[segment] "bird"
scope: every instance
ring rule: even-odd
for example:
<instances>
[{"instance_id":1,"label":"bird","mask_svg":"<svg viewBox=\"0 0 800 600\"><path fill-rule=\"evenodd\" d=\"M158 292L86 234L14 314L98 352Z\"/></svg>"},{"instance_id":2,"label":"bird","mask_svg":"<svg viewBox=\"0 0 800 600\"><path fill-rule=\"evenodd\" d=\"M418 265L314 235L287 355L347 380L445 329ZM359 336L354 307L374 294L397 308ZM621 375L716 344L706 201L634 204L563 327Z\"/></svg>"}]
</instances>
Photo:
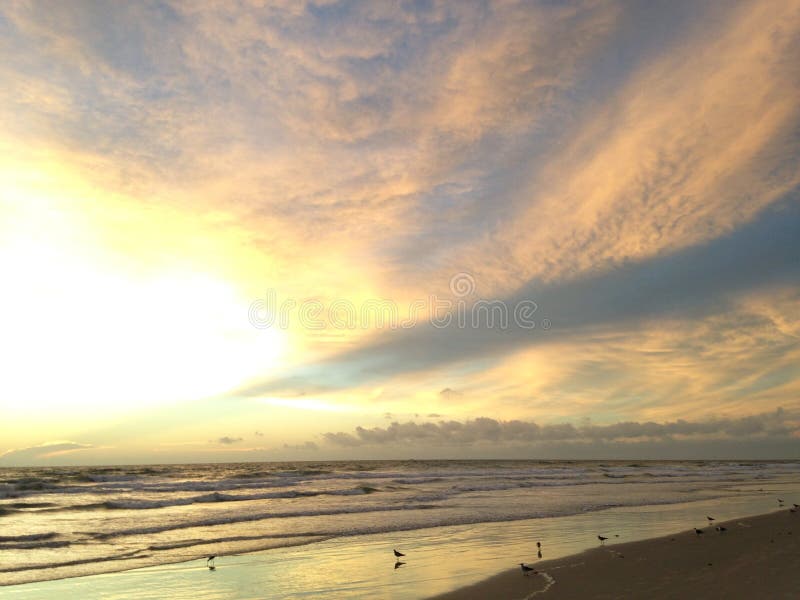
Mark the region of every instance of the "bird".
<instances>
[{"instance_id":1,"label":"bird","mask_svg":"<svg viewBox=\"0 0 800 600\"><path fill-rule=\"evenodd\" d=\"M728 530L723 526L718 526L714 529L719 532L722 533Z\"/></svg>"},{"instance_id":2,"label":"bird","mask_svg":"<svg viewBox=\"0 0 800 600\"><path fill-rule=\"evenodd\" d=\"M695 532L698 536L704 533L705 532L701 529L695 528Z\"/></svg>"},{"instance_id":3,"label":"bird","mask_svg":"<svg viewBox=\"0 0 800 600\"><path fill-rule=\"evenodd\" d=\"M597 537L601 543L602 544L609 538L599 535Z\"/></svg>"},{"instance_id":4,"label":"bird","mask_svg":"<svg viewBox=\"0 0 800 600\"><path fill-rule=\"evenodd\" d=\"M396 558L404 557L406 555L394 549L393 551Z\"/></svg>"},{"instance_id":5,"label":"bird","mask_svg":"<svg viewBox=\"0 0 800 600\"><path fill-rule=\"evenodd\" d=\"M541 548L541 542L539 541L537 541L536 546L537 544L537 548ZM797 505L794 506L797 507Z\"/></svg>"},{"instance_id":6,"label":"bird","mask_svg":"<svg viewBox=\"0 0 800 600\"><path fill-rule=\"evenodd\" d=\"M526 576L530 573L533 572L533 574L538 574L538 572L533 568L524 564L525 563L519 563L521 568L522 573Z\"/></svg>"},{"instance_id":7,"label":"bird","mask_svg":"<svg viewBox=\"0 0 800 600\"><path fill-rule=\"evenodd\" d=\"M797 503L793 504L793 507L796 509L800 508L800 504L795 504Z\"/></svg>"},{"instance_id":8,"label":"bird","mask_svg":"<svg viewBox=\"0 0 800 600\"><path fill-rule=\"evenodd\" d=\"M716 519L710 516L706 516L706 517L709 522L712 522Z\"/></svg>"},{"instance_id":9,"label":"bird","mask_svg":"<svg viewBox=\"0 0 800 600\"><path fill-rule=\"evenodd\" d=\"M214 562L216 557L216 555L211 555L207 557L207 565L210 570L215 570L215 566Z\"/></svg>"}]
</instances>

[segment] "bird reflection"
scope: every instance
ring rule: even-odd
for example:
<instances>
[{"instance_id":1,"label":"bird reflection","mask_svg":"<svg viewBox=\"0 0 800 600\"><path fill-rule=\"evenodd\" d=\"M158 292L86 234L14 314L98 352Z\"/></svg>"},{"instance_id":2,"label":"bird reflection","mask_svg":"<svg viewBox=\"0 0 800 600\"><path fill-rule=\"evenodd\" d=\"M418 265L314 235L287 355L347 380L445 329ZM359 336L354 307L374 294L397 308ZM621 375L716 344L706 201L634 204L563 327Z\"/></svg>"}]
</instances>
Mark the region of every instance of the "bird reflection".
<instances>
[{"instance_id":1,"label":"bird reflection","mask_svg":"<svg viewBox=\"0 0 800 600\"><path fill-rule=\"evenodd\" d=\"M394 569L397 569L406 564L405 562L397 561L396 562L394 566Z\"/></svg>"},{"instance_id":2,"label":"bird reflection","mask_svg":"<svg viewBox=\"0 0 800 600\"><path fill-rule=\"evenodd\" d=\"M538 558L541 559L542 557L542 552L540 549L537 554Z\"/></svg>"}]
</instances>

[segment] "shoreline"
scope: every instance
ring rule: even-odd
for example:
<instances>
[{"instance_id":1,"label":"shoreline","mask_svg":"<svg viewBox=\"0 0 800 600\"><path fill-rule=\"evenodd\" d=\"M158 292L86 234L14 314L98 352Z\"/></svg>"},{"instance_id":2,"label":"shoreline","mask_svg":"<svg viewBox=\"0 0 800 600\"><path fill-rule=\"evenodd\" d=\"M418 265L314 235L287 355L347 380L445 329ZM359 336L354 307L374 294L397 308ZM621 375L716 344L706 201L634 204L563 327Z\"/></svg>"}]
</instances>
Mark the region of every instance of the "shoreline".
<instances>
[{"instance_id":1,"label":"shoreline","mask_svg":"<svg viewBox=\"0 0 800 600\"><path fill-rule=\"evenodd\" d=\"M355 599L418 600L425 598L464 600L493 596L509 600L521 600L536 592L535 598L600 598L599 594L565 595L564 570L596 550L607 551L663 539L666 534L705 522L706 513L731 523L774 517L775 513L762 514L767 500L773 503L776 495L792 500L800 497L800 482L763 489L724 499L711 498L678 504L618 507L578 515L516 521L440 527L341 537L311 544L239 554L218 555L215 572L207 570L204 558L110 573L5 586L2 593L16 600L43 600L54 597L104 598L115 597L138 600L160 599L167 588L174 600L199 600L224 597L233 600L263 597L264 592L276 600L296 598L298 593L327 600ZM522 560L548 575L523 577L517 565ZM594 549L598 532L625 543ZM399 568L395 566L394 547L408 554ZM542 540L545 560L536 560L536 540ZM602 569L590 577L591 581L608 581ZM554 582L546 594L540 592L550 577ZM786 519L797 517L785 511ZM740 533L730 530L740 540Z\"/></svg>"},{"instance_id":2,"label":"shoreline","mask_svg":"<svg viewBox=\"0 0 800 600\"><path fill-rule=\"evenodd\" d=\"M426 600L474 600L490 597L512 600L548 599L599 599L646 597L650 599L696 597L753 598L757 593L769 598L796 598L800 585L800 511L791 513L787 507L777 511L713 524L703 528L704 533L699 535L692 529L653 538L621 543L609 543L565 557L526 563L535 570L525 577L519 567L503 571L479 582L446 593L429 596ZM727 528L724 532L715 531L717 525Z\"/></svg>"}]
</instances>

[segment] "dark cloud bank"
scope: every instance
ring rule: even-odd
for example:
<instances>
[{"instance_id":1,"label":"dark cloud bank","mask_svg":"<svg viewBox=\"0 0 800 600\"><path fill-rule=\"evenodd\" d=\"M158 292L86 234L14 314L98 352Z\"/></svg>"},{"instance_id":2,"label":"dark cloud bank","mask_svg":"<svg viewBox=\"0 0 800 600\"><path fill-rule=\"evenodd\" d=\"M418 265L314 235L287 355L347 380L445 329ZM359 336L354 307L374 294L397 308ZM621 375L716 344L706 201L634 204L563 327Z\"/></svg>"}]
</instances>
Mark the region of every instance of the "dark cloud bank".
<instances>
[{"instance_id":1,"label":"dark cloud bank","mask_svg":"<svg viewBox=\"0 0 800 600\"><path fill-rule=\"evenodd\" d=\"M679 444L691 449L700 444L717 444L726 447L732 443L748 445L752 442L757 442L767 448L772 441L797 454L800 423L792 419L782 408L774 412L758 414L739 418L722 418L699 421L678 420L664 423L627 421L608 425L574 425L569 423L541 425L533 422L515 420L501 421L486 417L463 421L441 421L436 423L394 422L386 427L356 427L353 433L341 432L327 432L322 437L331 447L350 448L367 446L403 449L426 447L487 448L562 447L566 444L573 447L597 448L624 445L639 447L643 445L658 446Z\"/></svg>"}]
</instances>

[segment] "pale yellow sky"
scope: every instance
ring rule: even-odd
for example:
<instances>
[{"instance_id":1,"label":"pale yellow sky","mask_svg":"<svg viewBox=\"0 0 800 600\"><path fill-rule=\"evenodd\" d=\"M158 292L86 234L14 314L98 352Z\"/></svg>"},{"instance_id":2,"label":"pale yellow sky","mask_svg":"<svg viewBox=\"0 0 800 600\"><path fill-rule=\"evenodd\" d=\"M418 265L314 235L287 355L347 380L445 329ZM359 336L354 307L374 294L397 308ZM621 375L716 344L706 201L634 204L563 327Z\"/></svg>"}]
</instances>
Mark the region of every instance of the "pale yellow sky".
<instances>
[{"instance_id":1,"label":"pale yellow sky","mask_svg":"<svg viewBox=\"0 0 800 600\"><path fill-rule=\"evenodd\" d=\"M399 423L473 423L482 418L540 424L717 423L689 435L692 443L741 442L755 453L797 454L800 440L799 187L800 2L792 1L651 5L588 1L571 3L448 3L413 7L387 3L164 3L129 5L10 3L0 8L0 319L0 465L33 462L158 462L406 455L410 448L431 454L537 456L547 439L491 437L455 441L398 429L381 442L358 433ZM432 301L471 304L480 299L501 302L509 310L531 301L534 327L436 327ZM629 432L601 439L551 438L631 454L678 435Z\"/></svg>"}]
</instances>

